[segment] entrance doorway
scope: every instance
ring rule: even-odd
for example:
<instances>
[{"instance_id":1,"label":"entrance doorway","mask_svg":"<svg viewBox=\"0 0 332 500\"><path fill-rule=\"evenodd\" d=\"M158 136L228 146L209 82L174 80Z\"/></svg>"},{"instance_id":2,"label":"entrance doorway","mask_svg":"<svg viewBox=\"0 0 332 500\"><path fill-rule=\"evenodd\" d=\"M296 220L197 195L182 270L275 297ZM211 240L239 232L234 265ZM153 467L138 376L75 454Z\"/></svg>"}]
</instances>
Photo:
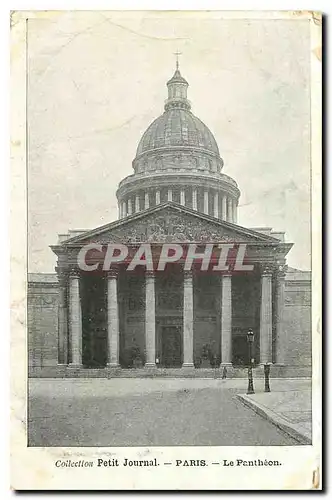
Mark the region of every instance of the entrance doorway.
<instances>
[{"instance_id":1,"label":"entrance doorway","mask_svg":"<svg viewBox=\"0 0 332 500\"><path fill-rule=\"evenodd\" d=\"M232 362L234 366L249 366L249 350L247 338L247 334L241 334L239 335L234 335L232 341ZM255 350L255 344L253 344L252 349L252 357L255 365L257 363Z\"/></svg>"},{"instance_id":2,"label":"entrance doorway","mask_svg":"<svg viewBox=\"0 0 332 500\"><path fill-rule=\"evenodd\" d=\"M96 276L91 273L91 275L85 275L82 279L81 299L82 309L82 337L83 341L82 350L82 360L84 367L91 368L97 368L106 366L107 360L107 323L106 282L101 276Z\"/></svg>"},{"instance_id":3,"label":"entrance doorway","mask_svg":"<svg viewBox=\"0 0 332 500\"><path fill-rule=\"evenodd\" d=\"M182 363L182 351L181 326L162 326L162 345L161 362L162 366L167 367L181 367Z\"/></svg>"}]
</instances>

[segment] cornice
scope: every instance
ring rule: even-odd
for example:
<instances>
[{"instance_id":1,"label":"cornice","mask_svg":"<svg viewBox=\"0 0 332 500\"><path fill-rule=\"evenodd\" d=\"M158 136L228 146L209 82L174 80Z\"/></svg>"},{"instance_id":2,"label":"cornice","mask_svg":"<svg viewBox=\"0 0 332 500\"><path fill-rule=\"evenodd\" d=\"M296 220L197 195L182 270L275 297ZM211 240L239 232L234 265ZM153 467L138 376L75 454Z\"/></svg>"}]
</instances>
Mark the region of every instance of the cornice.
<instances>
[{"instance_id":1,"label":"cornice","mask_svg":"<svg viewBox=\"0 0 332 500\"><path fill-rule=\"evenodd\" d=\"M147 156L154 155L152 156L168 153L173 154L171 153L187 152L194 153L194 152L206 154L212 158L215 158L221 161L223 167L224 163L222 157L217 153L208 149L202 147L189 145L191 146L180 145L178 146L174 145L171 146L164 146L157 148L152 148L141 153L134 158L133 164L144 157Z\"/></svg>"},{"instance_id":2,"label":"cornice","mask_svg":"<svg viewBox=\"0 0 332 500\"><path fill-rule=\"evenodd\" d=\"M128 194L144 188L146 189L160 186L165 187L174 184L177 186L182 185L186 187L191 186L196 186L197 188L204 186L231 194L236 198L240 198L240 191L235 181L230 177L223 174L216 174L188 171L180 171L166 172L161 172L134 174L125 178L120 183L116 195L118 199L119 199Z\"/></svg>"}]
</instances>

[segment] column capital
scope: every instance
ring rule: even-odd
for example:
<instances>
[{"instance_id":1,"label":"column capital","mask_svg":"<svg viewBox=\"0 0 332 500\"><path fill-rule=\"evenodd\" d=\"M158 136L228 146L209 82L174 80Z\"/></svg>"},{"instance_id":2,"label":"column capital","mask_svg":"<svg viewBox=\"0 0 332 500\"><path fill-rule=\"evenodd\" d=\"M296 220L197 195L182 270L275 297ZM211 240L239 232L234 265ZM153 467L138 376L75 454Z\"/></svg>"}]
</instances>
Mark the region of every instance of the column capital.
<instances>
[{"instance_id":1,"label":"column capital","mask_svg":"<svg viewBox=\"0 0 332 500\"><path fill-rule=\"evenodd\" d=\"M107 280L108 279L117 279L119 274L119 269L116 265L115 267L113 267L109 270L106 273Z\"/></svg>"},{"instance_id":2,"label":"column capital","mask_svg":"<svg viewBox=\"0 0 332 500\"><path fill-rule=\"evenodd\" d=\"M288 269L288 265L278 265L275 272L277 279L284 279L286 275Z\"/></svg>"},{"instance_id":3,"label":"column capital","mask_svg":"<svg viewBox=\"0 0 332 500\"><path fill-rule=\"evenodd\" d=\"M183 274L184 280L189 280L193 278L193 270L183 270Z\"/></svg>"},{"instance_id":4,"label":"column capital","mask_svg":"<svg viewBox=\"0 0 332 500\"><path fill-rule=\"evenodd\" d=\"M272 276L273 273L275 269L275 265L272 263L263 263L260 265L261 269L262 276Z\"/></svg>"},{"instance_id":5,"label":"column capital","mask_svg":"<svg viewBox=\"0 0 332 500\"><path fill-rule=\"evenodd\" d=\"M151 280L155 278L155 272L150 270L146 270L148 271L145 271L145 275L146 279L151 279Z\"/></svg>"},{"instance_id":6,"label":"column capital","mask_svg":"<svg viewBox=\"0 0 332 500\"><path fill-rule=\"evenodd\" d=\"M71 267L73 268L70 268L68 273L70 278L80 278L81 272L80 274L80 270L76 267Z\"/></svg>"}]
</instances>

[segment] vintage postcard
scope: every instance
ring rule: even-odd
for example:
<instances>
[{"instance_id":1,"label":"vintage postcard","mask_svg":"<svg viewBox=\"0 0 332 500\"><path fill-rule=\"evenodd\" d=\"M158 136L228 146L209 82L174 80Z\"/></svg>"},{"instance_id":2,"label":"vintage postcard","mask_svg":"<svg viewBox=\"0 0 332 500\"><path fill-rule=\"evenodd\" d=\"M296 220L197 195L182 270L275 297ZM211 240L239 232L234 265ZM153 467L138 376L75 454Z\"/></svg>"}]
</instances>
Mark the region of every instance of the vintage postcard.
<instances>
[{"instance_id":1,"label":"vintage postcard","mask_svg":"<svg viewBox=\"0 0 332 500\"><path fill-rule=\"evenodd\" d=\"M12 386L11 485L16 490L321 490L321 25L321 15L315 12L111 11L16 11L11 13L12 313Z\"/></svg>"}]
</instances>

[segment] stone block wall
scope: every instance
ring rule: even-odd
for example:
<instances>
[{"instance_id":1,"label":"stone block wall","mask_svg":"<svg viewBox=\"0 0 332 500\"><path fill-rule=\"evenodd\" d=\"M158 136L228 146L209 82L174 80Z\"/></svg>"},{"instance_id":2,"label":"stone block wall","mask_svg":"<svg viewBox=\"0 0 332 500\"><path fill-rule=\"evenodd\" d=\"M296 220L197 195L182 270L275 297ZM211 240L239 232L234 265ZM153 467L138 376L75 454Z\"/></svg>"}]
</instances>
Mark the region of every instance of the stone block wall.
<instances>
[{"instance_id":1,"label":"stone block wall","mask_svg":"<svg viewBox=\"0 0 332 500\"><path fill-rule=\"evenodd\" d=\"M29 368L35 368L53 366L57 365L58 359L58 282L55 274L29 274L28 279L28 290L27 301L28 309L27 313L28 329L28 362Z\"/></svg>"},{"instance_id":2,"label":"stone block wall","mask_svg":"<svg viewBox=\"0 0 332 500\"><path fill-rule=\"evenodd\" d=\"M285 365L307 366L311 366L311 273L299 271L290 268L286 276L285 287L284 333L286 338L285 361Z\"/></svg>"}]
</instances>

